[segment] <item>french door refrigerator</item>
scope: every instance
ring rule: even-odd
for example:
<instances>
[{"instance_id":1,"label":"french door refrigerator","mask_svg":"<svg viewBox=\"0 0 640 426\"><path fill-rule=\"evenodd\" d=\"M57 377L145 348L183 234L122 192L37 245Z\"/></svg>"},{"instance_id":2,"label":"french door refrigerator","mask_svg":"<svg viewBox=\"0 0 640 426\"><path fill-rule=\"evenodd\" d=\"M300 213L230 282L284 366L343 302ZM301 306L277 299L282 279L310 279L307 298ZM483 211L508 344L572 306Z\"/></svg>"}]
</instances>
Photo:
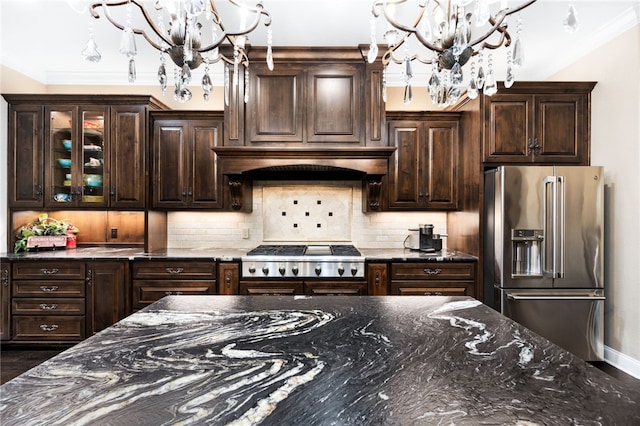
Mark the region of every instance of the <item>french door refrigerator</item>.
<instances>
[{"instance_id":1,"label":"french door refrigerator","mask_svg":"<svg viewBox=\"0 0 640 426\"><path fill-rule=\"evenodd\" d=\"M485 172L485 216L484 277L485 303L533 331L585 360L594 361L603 359L603 341L604 291L603 272L604 192L602 167L564 166L504 166Z\"/></svg>"}]
</instances>

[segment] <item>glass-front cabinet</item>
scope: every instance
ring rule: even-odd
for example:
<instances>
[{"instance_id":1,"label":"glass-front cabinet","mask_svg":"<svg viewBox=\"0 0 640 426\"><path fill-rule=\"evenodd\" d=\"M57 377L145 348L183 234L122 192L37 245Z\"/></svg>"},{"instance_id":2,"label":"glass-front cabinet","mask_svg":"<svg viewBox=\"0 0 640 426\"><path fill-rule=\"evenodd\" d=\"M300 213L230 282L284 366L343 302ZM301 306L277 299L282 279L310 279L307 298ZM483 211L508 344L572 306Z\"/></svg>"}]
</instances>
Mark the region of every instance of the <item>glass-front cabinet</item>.
<instances>
[{"instance_id":1,"label":"glass-front cabinet","mask_svg":"<svg viewBox=\"0 0 640 426\"><path fill-rule=\"evenodd\" d=\"M45 130L49 141L48 160L44 162L50 167L50 172L45 174L45 185L49 191L45 191L45 205L52 207L75 206L105 206L108 200L108 177L105 173L105 164L109 164L108 159L109 147L108 132L105 132L105 121L108 121L108 107L92 107L86 108L73 106L65 107L58 106L45 108L45 117L49 118Z\"/></svg>"}]
</instances>

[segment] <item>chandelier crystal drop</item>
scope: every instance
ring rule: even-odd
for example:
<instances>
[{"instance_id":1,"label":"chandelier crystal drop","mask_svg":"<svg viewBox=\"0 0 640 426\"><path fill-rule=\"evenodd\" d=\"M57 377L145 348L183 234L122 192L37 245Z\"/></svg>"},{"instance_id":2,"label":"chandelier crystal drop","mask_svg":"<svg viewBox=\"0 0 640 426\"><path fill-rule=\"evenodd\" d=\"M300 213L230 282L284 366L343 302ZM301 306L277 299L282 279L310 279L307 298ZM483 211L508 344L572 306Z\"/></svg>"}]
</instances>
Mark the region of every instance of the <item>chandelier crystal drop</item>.
<instances>
[{"instance_id":1,"label":"chandelier crystal drop","mask_svg":"<svg viewBox=\"0 0 640 426\"><path fill-rule=\"evenodd\" d=\"M136 75L135 58L137 54L136 41L137 36L143 37L147 43L160 52L160 64L157 74L163 95L167 86L166 55L175 64L174 77L174 99L185 103L193 97L187 86L191 80L191 71L205 63L205 71L201 83L205 102L210 98L213 86L209 71L209 65L222 61L225 65L225 103L228 103L228 65L234 68L233 82L237 87L240 71L248 77L249 59L246 50L248 35L262 23L267 29L267 67L273 71L271 16L263 7L262 0L250 6L247 0L157 0L151 2L144 0L103 0L89 5L90 15L97 20L102 16L123 33L119 51L128 58L128 80L135 83ZM98 62L101 56L94 40L93 29L90 24L88 41L81 54L87 61ZM225 17L228 22L223 22L217 4L225 3ZM232 56L226 56L219 48L225 44L231 47ZM124 25L118 17L122 17L124 5ZM152 17L152 12L157 13L157 19ZM244 72L238 68L244 67Z\"/></svg>"},{"instance_id":2,"label":"chandelier crystal drop","mask_svg":"<svg viewBox=\"0 0 640 426\"><path fill-rule=\"evenodd\" d=\"M381 26L376 21L381 19L386 30L382 36L388 45L381 58L385 71L390 64L402 65L405 88L405 102L412 83L406 69L414 62L433 65L427 84L430 96L435 103L443 107L449 105L464 91L476 96L481 90L486 96L497 92L497 86L490 59L486 71L482 63L482 52L503 49L509 52L512 41L507 18L534 4L537 0L421 0L417 2L410 0L374 0L372 7L371 38L368 60L372 64L378 56L378 44L376 40L376 28ZM514 81L514 69L522 66L524 58L521 37L522 19L517 15L516 37L511 53L508 76L510 86ZM464 67L473 57L477 65L477 75L473 71L465 81ZM569 26L576 15L572 4L565 25Z\"/></svg>"}]
</instances>

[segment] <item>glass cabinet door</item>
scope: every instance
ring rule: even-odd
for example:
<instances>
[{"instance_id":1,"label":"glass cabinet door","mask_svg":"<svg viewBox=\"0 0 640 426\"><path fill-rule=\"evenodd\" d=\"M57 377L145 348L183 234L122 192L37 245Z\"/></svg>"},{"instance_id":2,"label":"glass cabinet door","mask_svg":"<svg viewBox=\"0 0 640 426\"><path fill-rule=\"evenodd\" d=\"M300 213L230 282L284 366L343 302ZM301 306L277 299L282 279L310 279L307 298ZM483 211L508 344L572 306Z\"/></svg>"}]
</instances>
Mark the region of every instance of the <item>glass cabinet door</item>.
<instances>
[{"instance_id":1,"label":"glass cabinet door","mask_svg":"<svg viewBox=\"0 0 640 426\"><path fill-rule=\"evenodd\" d=\"M48 127L48 162L50 169L49 186L51 195L47 197L47 207L105 206L106 202L103 186L105 162L105 119L108 115L108 107L93 107L85 109L77 106L52 106L47 108L49 120Z\"/></svg>"},{"instance_id":2,"label":"glass cabinet door","mask_svg":"<svg viewBox=\"0 0 640 426\"><path fill-rule=\"evenodd\" d=\"M77 190L77 171L77 164L75 164L74 151L75 138L73 133L75 109L74 107L64 107L59 109L52 109L49 113L49 133L48 137L49 147L48 152L50 172L50 183L51 187L50 200L51 204L68 204L74 201Z\"/></svg>"},{"instance_id":3,"label":"glass cabinet door","mask_svg":"<svg viewBox=\"0 0 640 426\"><path fill-rule=\"evenodd\" d=\"M104 183L105 143L105 124L106 108L103 110L82 110L80 113L81 117L80 156L82 175L80 196L79 201L84 204L94 205L99 204L104 204L106 199L105 196Z\"/></svg>"}]
</instances>

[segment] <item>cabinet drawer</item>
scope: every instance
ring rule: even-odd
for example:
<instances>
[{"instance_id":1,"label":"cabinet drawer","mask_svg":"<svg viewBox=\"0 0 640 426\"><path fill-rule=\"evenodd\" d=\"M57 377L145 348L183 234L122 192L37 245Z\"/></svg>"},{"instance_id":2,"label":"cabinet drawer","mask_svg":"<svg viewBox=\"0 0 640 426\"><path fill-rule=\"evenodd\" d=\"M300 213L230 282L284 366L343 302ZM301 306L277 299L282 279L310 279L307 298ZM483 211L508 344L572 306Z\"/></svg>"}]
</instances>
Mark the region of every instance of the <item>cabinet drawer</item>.
<instances>
[{"instance_id":1,"label":"cabinet drawer","mask_svg":"<svg viewBox=\"0 0 640 426\"><path fill-rule=\"evenodd\" d=\"M85 279L85 264L80 262L41 262L14 262L12 266L13 280L28 279L40 279L45 278L48 280L81 279Z\"/></svg>"},{"instance_id":2,"label":"cabinet drawer","mask_svg":"<svg viewBox=\"0 0 640 426\"><path fill-rule=\"evenodd\" d=\"M463 286L441 287L433 287L419 286L403 285L403 283L393 285L394 294L403 295L422 295L429 296L427 295L444 296L465 296L470 295L467 287Z\"/></svg>"},{"instance_id":3,"label":"cabinet drawer","mask_svg":"<svg viewBox=\"0 0 640 426\"><path fill-rule=\"evenodd\" d=\"M14 340L82 340L85 335L85 316L15 316L13 319L13 324Z\"/></svg>"},{"instance_id":4,"label":"cabinet drawer","mask_svg":"<svg viewBox=\"0 0 640 426\"><path fill-rule=\"evenodd\" d=\"M151 261L147 262L135 262L133 265L133 279L154 279L159 280L164 279L171 280L194 279L206 279L208 278L215 279L216 271L216 263L211 261L207 262L179 261Z\"/></svg>"},{"instance_id":5,"label":"cabinet drawer","mask_svg":"<svg viewBox=\"0 0 640 426\"><path fill-rule=\"evenodd\" d=\"M13 315L85 315L85 300L78 298L74 299L66 298L14 298L12 301L12 311Z\"/></svg>"},{"instance_id":6,"label":"cabinet drawer","mask_svg":"<svg viewBox=\"0 0 640 426\"><path fill-rule=\"evenodd\" d=\"M297 295L304 294L303 289L303 283L298 281L246 281L240 282L239 295Z\"/></svg>"},{"instance_id":7,"label":"cabinet drawer","mask_svg":"<svg viewBox=\"0 0 640 426\"><path fill-rule=\"evenodd\" d=\"M85 281L29 281L31 280L18 281L13 280L13 297L59 297L85 297Z\"/></svg>"},{"instance_id":8,"label":"cabinet drawer","mask_svg":"<svg viewBox=\"0 0 640 426\"><path fill-rule=\"evenodd\" d=\"M164 282L148 281L143 281L139 280L133 282L133 305L134 309L139 309L158 300L167 295L187 295L210 294L215 293L215 288L216 284L215 280L207 281L186 281L172 282L168 281Z\"/></svg>"},{"instance_id":9,"label":"cabinet drawer","mask_svg":"<svg viewBox=\"0 0 640 426\"><path fill-rule=\"evenodd\" d=\"M475 263L445 263L441 262L433 263L426 262L422 263L414 262L416 263L396 263L392 264L392 280L402 279L439 280L474 280L476 267Z\"/></svg>"},{"instance_id":10,"label":"cabinet drawer","mask_svg":"<svg viewBox=\"0 0 640 426\"><path fill-rule=\"evenodd\" d=\"M343 282L337 281L335 282L325 281L319 282L305 282L304 284L305 294L318 296L321 295L346 295L361 296L367 294L367 284L365 281Z\"/></svg>"}]
</instances>

